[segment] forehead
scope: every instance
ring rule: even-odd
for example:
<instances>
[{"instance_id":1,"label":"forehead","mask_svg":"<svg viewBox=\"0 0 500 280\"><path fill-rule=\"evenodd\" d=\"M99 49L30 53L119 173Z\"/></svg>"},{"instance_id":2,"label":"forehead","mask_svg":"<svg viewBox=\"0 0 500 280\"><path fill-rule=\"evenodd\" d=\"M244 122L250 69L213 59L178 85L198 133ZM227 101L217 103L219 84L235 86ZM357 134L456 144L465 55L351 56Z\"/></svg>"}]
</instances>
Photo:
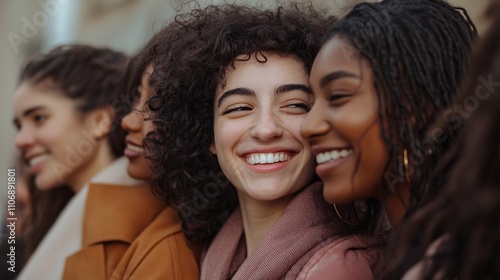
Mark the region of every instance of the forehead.
<instances>
[{"instance_id":1,"label":"forehead","mask_svg":"<svg viewBox=\"0 0 500 280\"><path fill-rule=\"evenodd\" d=\"M236 58L234 62L227 67L225 72L224 85L218 85L221 87L225 88L238 85L241 86L253 87L265 83L275 83L279 84L283 82L287 82L307 79L307 72L302 62L298 59L292 56L287 56L274 53L264 52L250 55L241 55Z\"/></svg>"},{"instance_id":2,"label":"forehead","mask_svg":"<svg viewBox=\"0 0 500 280\"><path fill-rule=\"evenodd\" d=\"M43 81L34 84L27 81L21 83L14 94L14 112L16 116L20 116L24 111L32 107L39 106L59 108L59 110L63 110L64 106L70 105L70 106L74 105L74 101L64 96L60 90L50 81Z\"/></svg>"},{"instance_id":3,"label":"forehead","mask_svg":"<svg viewBox=\"0 0 500 280\"><path fill-rule=\"evenodd\" d=\"M339 36L335 36L324 44L320 51L315 59L312 69L311 74L316 73L321 73L338 71L360 72L360 66L367 66L364 59L362 59L357 49L353 47L351 43L346 39Z\"/></svg>"},{"instance_id":4,"label":"forehead","mask_svg":"<svg viewBox=\"0 0 500 280\"><path fill-rule=\"evenodd\" d=\"M140 82L142 87L144 87L150 90L150 86L149 81L152 74L154 68L152 64L149 64L144 71L141 77L141 81Z\"/></svg>"}]
</instances>

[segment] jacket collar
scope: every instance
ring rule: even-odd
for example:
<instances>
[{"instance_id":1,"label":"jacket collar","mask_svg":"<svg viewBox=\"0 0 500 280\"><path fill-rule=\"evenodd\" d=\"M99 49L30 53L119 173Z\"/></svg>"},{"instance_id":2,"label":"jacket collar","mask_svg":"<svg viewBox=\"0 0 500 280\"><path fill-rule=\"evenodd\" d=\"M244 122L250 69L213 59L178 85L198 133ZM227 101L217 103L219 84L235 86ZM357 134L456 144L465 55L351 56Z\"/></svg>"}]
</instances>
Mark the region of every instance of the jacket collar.
<instances>
[{"instance_id":1,"label":"jacket collar","mask_svg":"<svg viewBox=\"0 0 500 280\"><path fill-rule=\"evenodd\" d=\"M94 183L89 185L89 190L84 218L83 235L83 248L100 242L115 241L120 241L130 243L141 233L148 224L152 222L159 213L165 208L165 204L163 203L154 196L149 186L141 186L125 187L117 185L111 185Z\"/></svg>"}]
</instances>

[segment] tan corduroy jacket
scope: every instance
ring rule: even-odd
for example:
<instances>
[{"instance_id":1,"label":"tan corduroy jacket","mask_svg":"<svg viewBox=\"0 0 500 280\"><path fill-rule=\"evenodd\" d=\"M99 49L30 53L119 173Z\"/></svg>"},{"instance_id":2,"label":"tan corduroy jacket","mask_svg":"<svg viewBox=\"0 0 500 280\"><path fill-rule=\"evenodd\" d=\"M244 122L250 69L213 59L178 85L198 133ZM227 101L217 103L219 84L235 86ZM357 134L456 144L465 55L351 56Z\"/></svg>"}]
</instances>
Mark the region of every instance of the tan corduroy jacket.
<instances>
[{"instance_id":1,"label":"tan corduroy jacket","mask_svg":"<svg viewBox=\"0 0 500 280\"><path fill-rule=\"evenodd\" d=\"M67 258L62 279L67 280L90 279L95 280L114 279L112 280L125 279L135 280L144 279L199 279L199 272L195 254L188 246L181 228L181 222L175 209L169 207L165 207L163 203L154 197L148 186L123 187L114 185L92 184L89 189L84 217L82 249Z\"/></svg>"}]
</instances>

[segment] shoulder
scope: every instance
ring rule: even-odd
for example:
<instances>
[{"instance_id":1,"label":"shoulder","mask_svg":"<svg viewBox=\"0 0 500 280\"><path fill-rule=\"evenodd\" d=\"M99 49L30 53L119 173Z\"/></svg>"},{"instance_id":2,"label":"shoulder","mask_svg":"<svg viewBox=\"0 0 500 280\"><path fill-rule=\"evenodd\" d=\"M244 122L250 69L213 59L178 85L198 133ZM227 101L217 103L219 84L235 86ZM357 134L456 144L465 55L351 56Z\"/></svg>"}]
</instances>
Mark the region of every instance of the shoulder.
<instances>
[{"instance_id":1,"label":"shoulder","mask_svg":"<svg viewBox=\"0 0 500 280\"><path fill-rule=\"evenodd\" d=\"M117 279L197 279L199 275L197 260L195 251L189 245L181 229L180 224L175 211L171 208L166 208L137 238L131 245L117 267L113 275Z\"/></svg>"},{"instance_id":2,"label":"shoulder","mask_svg":"<svg viewBox=\"0 0 500 280\"><path fill-rule=\"evenodd\" d=\"M134 264L128 269L128 273L132 279L199 279L199 270L196 255L190 247L182 233L175 233L164 237L152 246L148 248L147 252L138 252L142 257L140 261Z\"/></svg>"},{"instance_id":3,"label":"shoulder","mask_svg":"<svg viewBox=\"0 0 500 280\"><path fill-rule=\"evenodd\" d=\"M359 234L342 237L336 237L326 246L316 252L303 269L300 274L298 279L374 279L373 270L375 266L382 257L383 243L381 239L366 235Z\"/></svg>"}]
</instances>

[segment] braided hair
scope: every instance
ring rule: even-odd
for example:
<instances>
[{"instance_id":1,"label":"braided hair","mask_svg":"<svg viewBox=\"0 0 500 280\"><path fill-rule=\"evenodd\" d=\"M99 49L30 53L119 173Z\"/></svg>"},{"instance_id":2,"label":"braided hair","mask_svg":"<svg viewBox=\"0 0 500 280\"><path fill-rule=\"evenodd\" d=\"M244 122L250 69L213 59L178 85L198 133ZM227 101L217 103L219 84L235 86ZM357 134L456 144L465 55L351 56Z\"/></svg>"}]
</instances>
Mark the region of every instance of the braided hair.
<instances>
[{"instance_id":1,"label":"braided hair","mask_svg":"<svg viewBox=\"0 0 500 280\"><path fill-rule=\"evenodd\" d=\"M493 0L487 14L492 20L491 25L478 48L470 70L456 100L449 110L449 118L439 121L435 126L450 135L458 132L458 138L439 163L431 180L434 189L427 193L423 200L424 205L408 219L398 237L394 257L389 263L383 279L400 279L407 270L420 260L427 261L421 279L445 278L450 279L500 279L500 259L497 254L500 249L500 225L499 221L500 205L500 148L500 133L497 123L500 118L500 97L498 85L495 81L500 80L500 37L496 28L500 27L500 1ZM432 245L437 247L434 254L429 256L428 249ZM447 179L439 181L440 174L448 174ZM486 86L483 81L494 81Z\"/></svg>"},{"instance_id":2,"label":"braided hair","mask_svg":"<svg viewBox=\"0 0 500 280\"><path fill-rule=\"evenodd\" d=\"M373 72L373 78L378 100L378 115L382 137L388 146L389 158L385 170L383 183L388 190L393 190L400 184L410 179L411 206L415 205L426 191L433 168L447 146L448 142L437 142L427 137L427 129L438 117L440 111L451 103L467 67L471 47L477 36L476 28L463 8L454 7L441 0L387 0L377 3L362 3L357 5L328 32L327 39L337 36L347 40L369 64ZM403 153L406 149L409 161L405 169ZM378 209L377 201L373 203L372 208Z\"/></svg>"}]
</instances>

